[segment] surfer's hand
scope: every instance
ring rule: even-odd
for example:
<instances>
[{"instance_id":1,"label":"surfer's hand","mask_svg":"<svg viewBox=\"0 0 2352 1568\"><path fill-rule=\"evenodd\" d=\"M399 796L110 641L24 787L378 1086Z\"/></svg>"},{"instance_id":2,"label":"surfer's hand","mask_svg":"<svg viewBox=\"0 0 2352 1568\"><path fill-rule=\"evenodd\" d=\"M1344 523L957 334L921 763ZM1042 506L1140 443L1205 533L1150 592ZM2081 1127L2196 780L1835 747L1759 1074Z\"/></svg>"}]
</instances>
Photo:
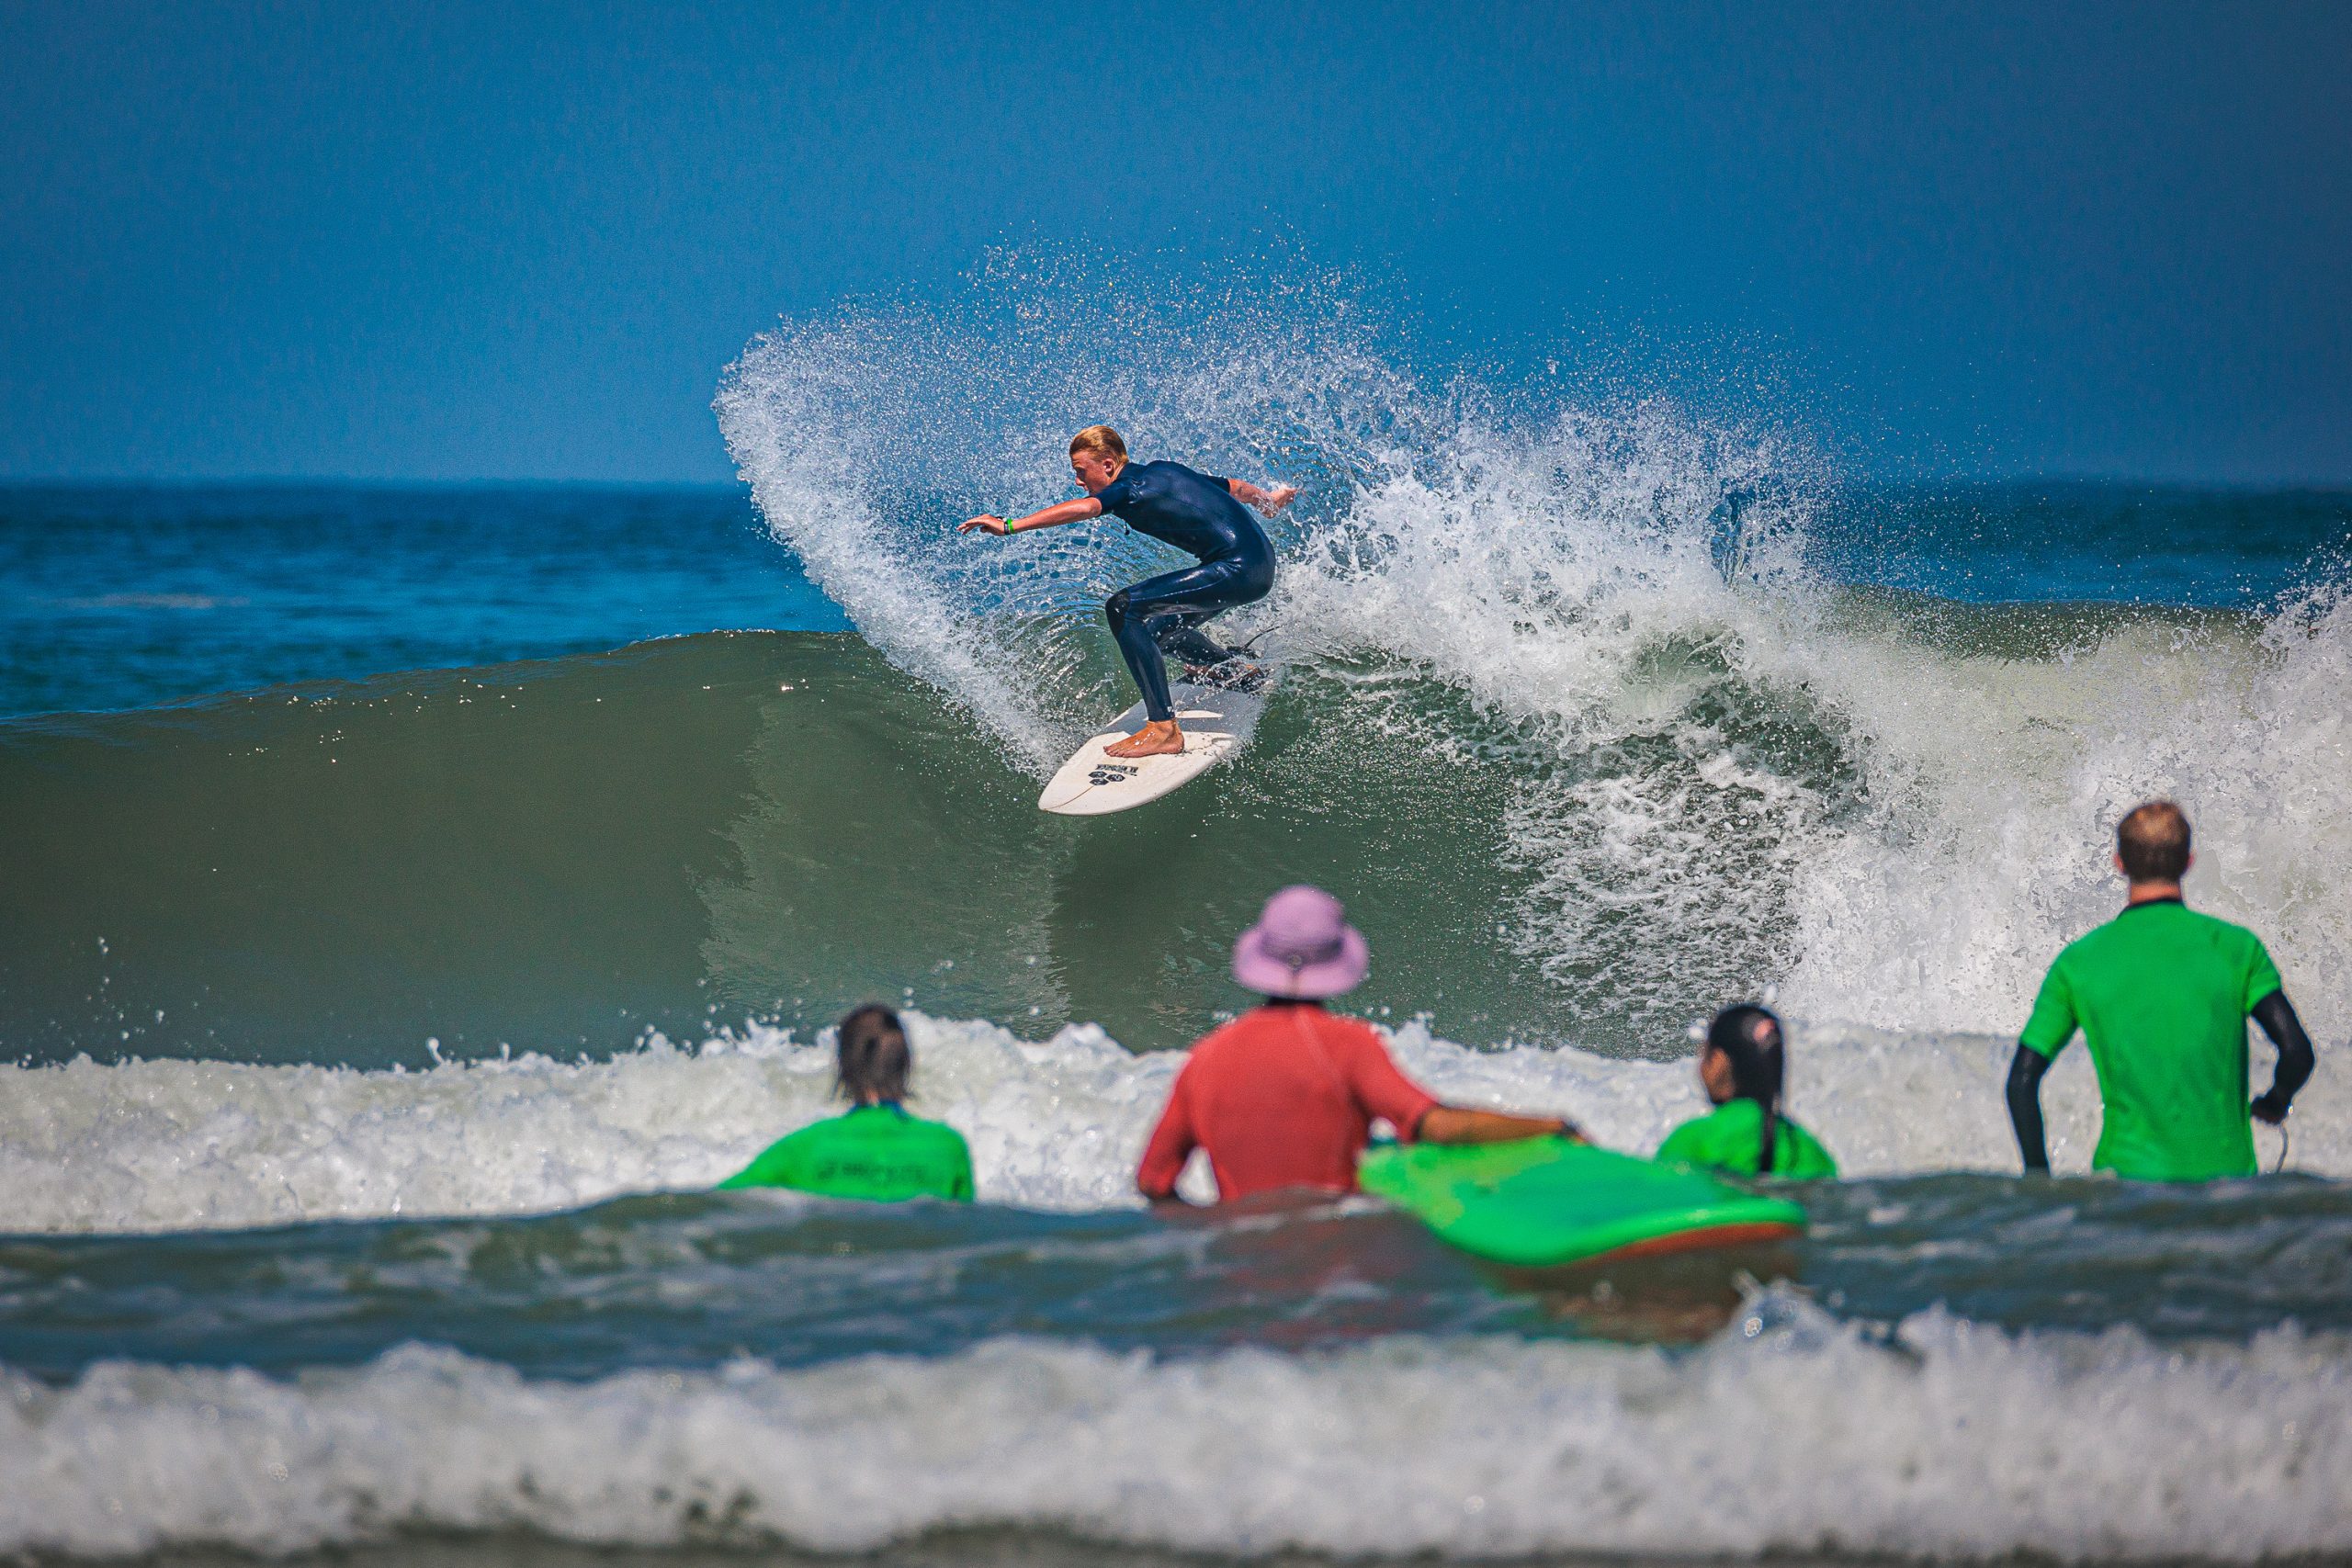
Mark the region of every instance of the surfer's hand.
<instances>
[{"instance_id":1,"label":"surfer's hand","mask_svg":"<svg viewBox=\"0 0 2352 1568\"><path fill-rule=\"evenodd\" d=\"M958 533L968 533L978 529L993 535L1003 536L1010 532L1005 519L993 515L985 514L970 518L959 526Z\"/></svg>"},{"instance_id":2,"label":"surfer's hand","mask_svg":"<svg viewBox=\"0 0 2352 1568\"><path fill-rule=\"evenodd\" d=\"M2249 1109L2252 1118L2275 1126L2283 1123L2289 1112L2289 1102L2278 1095L2275 1088L2252 1100Z\"/></svg>"},{"instance_id":3,"label":"surfer's hand","mask_svg":"<svg viewBox=\"0 0 2352 1568\"><path fill-rule=\"evenodd\" d=\"M1296 486L1283 485L1264 493L1262 507L1267 513L1278 513L1289 504L1300 493Z\"/></svg>"}]
</instances>

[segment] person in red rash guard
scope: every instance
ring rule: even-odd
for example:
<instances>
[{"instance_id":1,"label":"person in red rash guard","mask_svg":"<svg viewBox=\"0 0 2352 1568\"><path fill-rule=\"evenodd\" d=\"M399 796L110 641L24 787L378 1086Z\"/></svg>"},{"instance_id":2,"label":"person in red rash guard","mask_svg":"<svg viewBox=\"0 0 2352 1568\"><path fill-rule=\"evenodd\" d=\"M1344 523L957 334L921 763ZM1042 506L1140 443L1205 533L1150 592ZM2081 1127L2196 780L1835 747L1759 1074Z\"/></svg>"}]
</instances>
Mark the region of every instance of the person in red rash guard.
<instances>
[{"instance_id":1,"label":"person in red rash guard","mask_svg":"<svg viewBox=\"0 0 2352 1568\"><path fill-rule=\"evenodd\" d=\"M1222 1202L1286 1188L1341 1194L1357 1190L1356 1166L1375 1118L1389 1122L1402 1140L1470 1145L1553 1134L1579 1135L1568 1121L1446 1106L1401 1073L1370 1024L1328 1012L1321 1003L1359 985L1368 970L1368 949L1361 933L1346 923L1340 901L1317 887L1287 886L1268 901L1261 919L1236 944L1232 969L1239 983L1267 998L1264 1003L1199 1041L1179 1075L1138 1168L1137 1188L1154 1203L1181 1202L1175 1186L1194 1149L1207 1152Z\"/></svg>"}]
</instances>

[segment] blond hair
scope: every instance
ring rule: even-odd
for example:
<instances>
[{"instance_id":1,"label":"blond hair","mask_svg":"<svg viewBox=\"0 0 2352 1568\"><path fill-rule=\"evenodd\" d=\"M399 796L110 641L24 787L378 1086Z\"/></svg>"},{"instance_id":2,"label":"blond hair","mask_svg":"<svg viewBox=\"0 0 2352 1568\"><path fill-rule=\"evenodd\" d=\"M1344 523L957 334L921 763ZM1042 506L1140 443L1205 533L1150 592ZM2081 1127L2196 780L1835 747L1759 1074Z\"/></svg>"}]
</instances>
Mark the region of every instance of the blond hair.
<instances>
[{"instance_id":1,"label":"blond hair","mask_svg":"<svg viewBox=\"0 0 2352 1568\"><path fill-rule=\"evenodd\" d=\"M1123 466L1128 459L1127 449L1119 431L1106 424L1095 424L1083 429L1071 438L1069 449L1071 455L1085 451L1107 457Z\"/></svg>"}]
</instances>

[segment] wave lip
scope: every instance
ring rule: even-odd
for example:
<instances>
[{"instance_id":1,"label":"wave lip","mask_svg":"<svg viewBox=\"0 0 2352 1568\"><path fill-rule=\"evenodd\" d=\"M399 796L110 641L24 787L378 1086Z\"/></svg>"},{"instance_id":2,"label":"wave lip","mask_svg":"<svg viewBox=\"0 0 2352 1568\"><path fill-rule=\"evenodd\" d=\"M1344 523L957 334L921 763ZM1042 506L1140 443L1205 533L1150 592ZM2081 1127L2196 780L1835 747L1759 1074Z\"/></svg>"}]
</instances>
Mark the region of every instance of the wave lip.
<instances>
[{"instance_id":1,"label":"wave lip","mask_svg":"<svg viewBox=\"0 0 2352 1568\"><path fill-rule=\"evenodd\" d=\"M1795 1303L1763 1299L1743 1323L1692 1357L1555 1341L1385 1339L1331 1354L1291 1358L1251 1348L1184 1362L1063 1344L1002 1339L944 1359L872 1358L788 1372L749 1359L715 1372L637 1372L583 1384L541 1382L446 1350L407 1346L362 1369L275 1382L252 1373L107 1363L61 1390L10 1377L0 1403L0 1550L112 1555L201 1543L271 1553L369 1540L404 1530L516 1531L605 1545L765 1540L825 1551L857 1551L947 1529L1006 1527L1204 1552L1482 1556L1553 1551L1749 1555L1771 1551L1984 1558L2027 1551L2075 1561L2188 1556L2227 1562L2352 1548L2352 1357L2340 1340L2273 1330L2246 1346L2161 1350L2132 1333L2008 1336L1931 1312L1880 1343Z\"/></svg>"}]
</instances>

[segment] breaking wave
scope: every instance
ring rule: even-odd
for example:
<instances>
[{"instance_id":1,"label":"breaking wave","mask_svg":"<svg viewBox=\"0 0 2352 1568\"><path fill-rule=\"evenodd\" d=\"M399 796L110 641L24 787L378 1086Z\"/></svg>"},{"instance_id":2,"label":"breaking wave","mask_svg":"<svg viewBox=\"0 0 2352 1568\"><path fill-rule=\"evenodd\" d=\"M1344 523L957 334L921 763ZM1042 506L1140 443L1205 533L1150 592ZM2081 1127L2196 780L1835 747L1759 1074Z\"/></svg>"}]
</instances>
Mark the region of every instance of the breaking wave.
<instances>
[{"instance_id":1,"label":"breaking wave","mask_svg":"<svg viewBox=\"0 0 2352 1568\"><path fill-rule=\"evenodd\" d=\"M1928 1312L1885 1336L1836 1324L1801 1303L1770 1297L1696 1354L1498 1338L1392 1339L1300 1357L1247 1348L1179 1362L1037 1341L997 1340L943 1360L870 1357L789 1371L747 1358L714 1371L628 1373L582 1384L542 1382L446 1350L401 1348L356 1371L315 1371L286 1382L253 1374L110 1362L58 1389L0 1372L0 1549L114 1556L201 1542L275 1554L413 1531L515 1532L611 1545L778 1542L827 1552L863 1551L939 1530L1004 1527L1120 1543L1252 1557L1294 1548L1351 1555L1485 1557L1542 1552L1892 1554L1910 1558L2199 1559L2233 1562L2352 1549L2352 1360L2340 1338L2273 1329L2241 1346L2156 1347L2129 1329L2098 1336L2007 1334Z\"/></svg>"},{"instance_id":2,"label":"breaking wave","mask_svg":"<svg viewBox=\"0 0 2352 1568\"><path fill-rule=\"evenodd\" d=\"M1659 1055L1692 1011L1777 982L1793 1005L1826 1019L1905 1030L2014 1031L2052 953L2113 907L2102 839L2125 807L2152 793L2181 798L2199 825L2201 903L2263 932L2308 1011L2340 1021L2352 990L2335 957L2352 941L2352 886L2327 873L2352 851L2352 739L2339 698L2352 671L2352 610L2327 581L2271 615L2052 605L1960 606L1841 583L1814 536L1833 487L1811 449L1770 423L1643 397L1603 398L1413 367L1409 332L1349 280L1282 268L1202 288L1072 261L1002 257L945 306L855 304L759 338L731 370L718 401L722 426L764 517L885 656L979 718L1017 767L1046 770L1087 720L1124 705L1091 620L1094 600L1140 570L1152 547L1111 527L984 544L950 532L968 511L1043 504L1069 492L1060 453L1069 429L1099 418L1121 425L1138 452L1301 483L1306 497L1281 520L1283 572L1274 598L1241 618L1334 694L1304 738L1329 782L1385 744L1498 770L1488 860L1509 884L1487 913L1499 945L1573 1001L1586 1038ZM1274 808L1311 812L1312 801L1262 792Z\"/></svg>"}]
</instances>

